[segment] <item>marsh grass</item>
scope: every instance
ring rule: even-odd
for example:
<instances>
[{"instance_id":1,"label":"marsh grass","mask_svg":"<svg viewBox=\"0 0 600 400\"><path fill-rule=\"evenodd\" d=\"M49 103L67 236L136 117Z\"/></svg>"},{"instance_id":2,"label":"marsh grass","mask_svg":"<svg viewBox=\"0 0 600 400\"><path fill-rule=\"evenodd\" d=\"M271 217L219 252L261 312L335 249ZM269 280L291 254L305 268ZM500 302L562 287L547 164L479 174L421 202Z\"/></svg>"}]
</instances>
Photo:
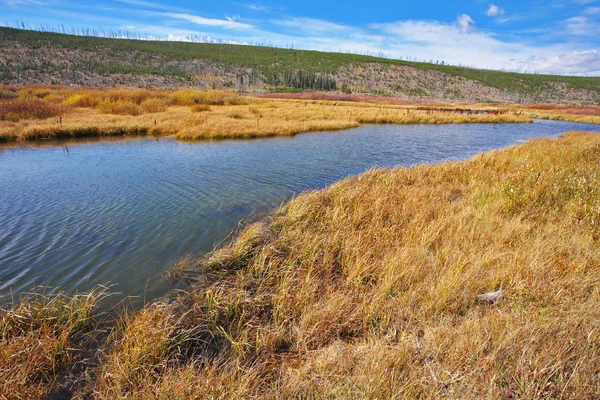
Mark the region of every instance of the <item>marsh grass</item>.
<instances>
[{"instance_id":1,"label":"marsh grass","mask_svg":"<svg viewBox=\"0 0 600 400\"><path fill-rule=\"evenodd\" d=\"M218 352L210 357L235 366L236 381L244 382L242 393L234 383L223 395L257 398L377 398L401 397L502 398L593 398L600 394L600 333L596 327L600 316L600 256L598 248L600 137L590 133L570 133L557 140L535 140L524 145L475 157L464 162L390 170L376 170L345 180L322 191L305 193L276 212L271 222L250 225L235 242L202 261L189 264L198 277L197 286L173 305L208 320L209 337L222 339ZM193 393L216 390L232 376L231 368L218 369L216 381L210 361L200 365L183 364L173 368L152 386L155 390L177 390L179 376L210 376L215 385L207 389L203 379L186 381L185 389ZM477 302L476 295L501 288L507 294L493 306Z\"/></svg>"},{"instance_id":2,"label":"marsh grass","mask_svg":"<svg viewBox=\"0 0 600 400\"><path fill-rule=\"evenodd\" d=\"M35 119L44 119L60 115L65 112L64 107L35 98L31 99L19 98L4 100L0 98L0 122L7 121L17 122L22 120Z\"/></svg>"},{"instance_id":3,"label":"marsh grass","mask_svg":"<svg viewBox=\"0 0 600 400\"><path fill-rule=\"evenodd\" d=\"M0 140L6 141L19 139L32 140L52 138L156 134L154 135L174 135L176 139L191 140L263 137L280 135L288 136L303 132L348 129L365 123L384 124L428 124L504 122L530 122L529 118L514 112L479 114L437 112L412 105L321 100L293 100L248 98L231 93L213 91L205 92L188 89L173 92L153 90L131 89L82 89L42 87L16 89L17 98L0 101L0 105L5 104L6 110L0 114L4 120L0 122ZM13 107L18 113L8 112L9 107ZM487 109L475 107L479 111Z\"/></svg>"},{"instance_id":4,"label":"marsh grass","mask_svg":"<svg viewBox=\"0 0 600 400\"><path fill-rule=\"evenodd\" d=\"M17 299L5 298L0 310L0 398L40 398L62 389L59 385L76 379L84 373L86 366L86 357L94 356L94 349L102 335L101 320L102 315L99 311L99 303L108 295L106 289L98 289L89 293L80 295L67 295L60 293L46 293L42 290L21 296Z\"/></svg>"}]
</instances>

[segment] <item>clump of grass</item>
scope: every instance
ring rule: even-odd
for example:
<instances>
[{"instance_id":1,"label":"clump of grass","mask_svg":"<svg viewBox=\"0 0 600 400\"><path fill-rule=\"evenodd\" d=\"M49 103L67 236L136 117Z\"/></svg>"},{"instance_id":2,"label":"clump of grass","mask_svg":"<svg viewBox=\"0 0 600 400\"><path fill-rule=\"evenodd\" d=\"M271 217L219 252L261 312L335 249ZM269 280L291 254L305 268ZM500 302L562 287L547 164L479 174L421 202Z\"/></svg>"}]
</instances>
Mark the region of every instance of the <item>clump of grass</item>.
<instances>
[{"instance_id":1,"label":"clump of grass","mask_svg":"<svg viewBox=\"0 0 600 400\"><path fill-rule=\"evenodd\" d=\"M15 92L17 91L9 90L0 90L0 100L7 99L14 99L18 97L18 94Z\"/></svg>"},{"instance_id":2,"label":"clump of grass","mask_svg":"<svg viewBox=\"0 0 600 400\"><path fill-rule=\"evenodd\" d=\"M51 103L35 98L29 99L17 98L10 100L0 100L0 121L9 121L16 122L21 120L34 119L44 119L60 115L65 112L64 108L59 105Z\"/></svg>"},{"instance_id":3,"label":"clump of grass","mask_svg":"<svg viewBox=\"0 0 600 400\"><path fill-rule=\"evenodd\" d=\"M66 99L61 103L67 107L95 107L103 100L98 97L93 97L86 93L76 93L66 98Z\"/></svg>"},{"instance_id":4,"label":"clump of grass","mask_svg":"<svg viewBox=\"0 0 600 400\"><path fill-rule=\"evenodd\" d=\"M158 113L166 111L168 108L168 104L165 99L155 98L144 99L140 104L141 111L144 113Z\"/></svg>"},{"instance_id":5,"label":"clump of grass","mask_svg":"<svg viewBox=\"0 0 600 400\"><path fill-rule=\"evenodd\" d=\"M195 104L191 106L190 109L193 112L200 112L211 111L211 107L209 105L201 104Z\"/></svg>"},{"instance_id":6,"label":"clump of grass","mask_svg":"<svg viewBox=\"0 0 600 400\"><path fill-rule=\"evenodd\" d=\"M61 293L44 294L39 292L25 295L14 301L10 298L0 309L0 384L0 398L41 398L59 389L58 385L77 369L78 375L86 367L84 358L90 356L88 349L92 348L101 334L100 325L99 303L107 296L106 290L100 289L84 295L67 296Z\"/></svg>"},{"instance_id":7,"label":"clump of grass","mask_svg":"<svg viewBox=\"0 0 600 400\"><path fill-rule=\"evenodd\" d=\"M140 114L141 112L140 106L135 103L131 101L113 101L106 99L98 104L97 108L103 113L108 114L127 115L136 116Z\"/></svg>"},{"instance_id":8,"label":"clump of grass","mask_svg":"<svg viewBox=\"0 0 600 400\"><path fill-rule=\"evenodd\" d=\"M0 127L0 142L7 142L16 141L18 137L16 133L15 132L14 127L8 126L3 126L5 127Z\"/></svg>"},{"instance_id":9,"label":"clump of grass","mask_svg":"<svg viewBox=\"0 0 600 400\"><path fill-rule=\"evenodd\" d=\"M137 397L151 395L144 392L144 388L151 387L171 368L185 362L186 349L191 349L196 340L195 336L199 328L192 326L185 326L189 316L184 312L178 312L167 301L151 304L134 315L124 314L108 341L110 350L103 358L94 390L104 398L112 398L119 397L124 393L130 393Z\"/></svg>"}]
</instances>

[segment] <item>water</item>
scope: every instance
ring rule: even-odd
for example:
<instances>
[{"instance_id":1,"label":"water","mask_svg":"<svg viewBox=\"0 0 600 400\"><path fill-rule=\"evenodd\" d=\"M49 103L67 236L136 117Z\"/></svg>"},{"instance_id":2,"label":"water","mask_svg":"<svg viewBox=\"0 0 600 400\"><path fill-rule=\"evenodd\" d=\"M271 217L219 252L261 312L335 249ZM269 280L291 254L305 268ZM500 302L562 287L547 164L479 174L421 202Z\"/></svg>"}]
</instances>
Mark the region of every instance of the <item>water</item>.
<instances>
[{"instance_id":1,"label":"water","mask_svg":"<svg viewBox=\"0 0 600 400\"><path fill-rule=\"evenodd\" d=\"M199 256L211 251L238 226L239 221L254 212L271 210L296 194L309 189L322 188L349 175L357 174L373 167L389 167L463 159L478 153L519 143L538 137L553 137L572 129L598 131L599 126L551 121L537 121L532 124L426 125L400 126L395 125L365 126L347 131L305 134L290 138L274 138L261 140L184 143L168 138L77 142L0 148L0 291L17 293L30 290L34 286L59 287L69 292L89 290L98 284L114 284L113 290L136 297L140 302L164 295L171 285L161 277L164 270L180 257L189 254Z\"/></svg>"}]
</instances>

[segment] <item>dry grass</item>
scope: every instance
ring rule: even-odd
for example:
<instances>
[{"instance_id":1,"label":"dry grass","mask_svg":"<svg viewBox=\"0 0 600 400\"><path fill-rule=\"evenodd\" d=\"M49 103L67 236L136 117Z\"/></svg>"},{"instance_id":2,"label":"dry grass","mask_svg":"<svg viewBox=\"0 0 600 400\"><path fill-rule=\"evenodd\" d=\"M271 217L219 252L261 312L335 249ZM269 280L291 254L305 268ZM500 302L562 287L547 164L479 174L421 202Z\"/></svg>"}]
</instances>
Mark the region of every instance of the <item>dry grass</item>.
<instances>
[{"instance_id":1,"label":"dry grass","mask_svg":"<svg viewBox=\"0 0 600 400\"><path fill-rule=\"evenodd\" d=\"M0 121L8 121L15 122L30 119L44 119L60 115L60 114L64 113L64 107L35 98L31 99L18 98L14 99L4 100L0 99Z\"/></svg>"},{"instance_id":2,"label":"dry grass","mask_svg":"<svg viewBox=\"0 0 600 400\"><path fill-rule=\"evenodd\" d=\"M190 140L263 137L279 135L287 136L310 131L337 130L355 127L363 123L428 124L498 122L528 122L532 120L513 112L502 114L480 114L439 112L416 107L412 105L380 104L362 102L267 99L245 98L232 93L183 90L174 92L134 89L74 89L68 88L34 87L14 91L4 90L18 97L0 100L0 140L6 141L19 139L28 140L74 137L153 134L174 135L177 139ZM23 111L17 114L2 111L1 104L24 111L23 104L28 104L29 110L35 110L34 104L39 104L39 115L30 115ZM474 107L479 111L488 109ZM53 112L45 114L48 109ZM497 107L488 110L496 111Z\"/></svg>"},{"instance_id":3,"label":"dry grass","mask_svg":"<svg viewBox=\"0 0 600 400\"><path fill-rule=\"evenodd\" d=\"M200 262L188 261L187 277L195 281L188 292L147 309L128 320L114 346L108 350L99 379L89 385L101 398L184 398L201 394L224 398L440 398L594 398L600 395L600 330L600 254L597 247L600 240L600 135L572 132L557 140L536 140L522 146L478 156L465 162L390 170L375 170L336 184L326 190L304 194L283 207L268 221L251 225L232 244ZM495 304L478 303L476 295L502 288L506 294Z\"/></svg>"},{"instance_id":4,"label":"dry grass","mask_svg":"<svg viewBox=\"0 0 600 400\"><path fill-rule=\"evenodd\" d=\"M83 295L68 296L58 293L47 295L36 293L28 294L14 302L11 298L0 310L0 398L5 399L27 399L42 398L60 389L58 385L86 372L79 366L92 348L96 345L95 341L101 336L98 323L98 303L107 295L103 289Z\"/></svg>"},{"instance_id":5,"label":"dry grass","mask_svg":"<svg viewBox=\"0 0 600 400\"><path fill-rule=\"evenodd\" d=\"M556 140L535 140L521 146L477 156L467 161L389 170L375 170L342 181L324 190L305 193L281 208L270 219L248 226L231 244L200 261L186 259L178 267L178 274L191 281L188 290L123 317L100 352L100 363L78 395L96 398L443 398L597 398L600 394L600 251L600 134L571 132ZM11 383L14 396L28 397L31 389L39 393L51 387L19 384L35 365L10 364L13 356L21 360L45 359L53 355L32 345L29 331L42 338L40 329L25 329L28 345L19 347L12 330L4 328L0 353L5 355L3 379ZM502 288L504 295L494 304L479 303L477 295ZM45 327L51 332L61 332L66 318Z\"/></svg>"},{"instance_id":6,"label":"dry grass","mask_svg":"<svg viewBox=\"0 0 600 400\"><path fill-rule=\"evenodd\" d=\"M594 134L571 133L558 140L535 140L526 145L477 157L466 162L392 170L377 170L343 181L326 190L304 194L281 209L268 224L251 225L238 241L199 264L201 279L191 293L174 302L192 317L191 326L205 326L218 351L212 358L236 364L240 381L250 384L241 394L235 384L223 395L262 398L387 398L391 397L510 398L594 398L600 395L600 330L600 254L597 247L600 240L600 137ZM214 376L210 364L193 367L185 364L160 377L160 387L175 387L181 375ZM506 294L494 305L478 303L475 296L502 288ZM186 382L186 389L206 390L204 380ZM231 376L231 368L224 368L216 381L219 386Z\"/></svg>"},{"instance_id":7,"label":"dry grass","mask_svg":"<svg viewBox=\"0 0 600 400\"><path fill-rule=\"evenodd\" d=\"M533 118L564 121L583 123L600 124L600 107L596 106L560 106L544 104L539 104L537 105L510 107L514 110L520 109L519 110L529 117Z\"/></svg>"},{"instance_id":8,"label":"dry grass","mask_svg":"<svg viewBox=\"0 0 600 400\"><path fill-rule=\"evenodd\" d=\"M590 115L568 114L546 113L527 113L528 116L532 118L544 119L553 120L573 122L581 123L594 124L600 124L600 115Z\"/></svg>"}]
</instances>

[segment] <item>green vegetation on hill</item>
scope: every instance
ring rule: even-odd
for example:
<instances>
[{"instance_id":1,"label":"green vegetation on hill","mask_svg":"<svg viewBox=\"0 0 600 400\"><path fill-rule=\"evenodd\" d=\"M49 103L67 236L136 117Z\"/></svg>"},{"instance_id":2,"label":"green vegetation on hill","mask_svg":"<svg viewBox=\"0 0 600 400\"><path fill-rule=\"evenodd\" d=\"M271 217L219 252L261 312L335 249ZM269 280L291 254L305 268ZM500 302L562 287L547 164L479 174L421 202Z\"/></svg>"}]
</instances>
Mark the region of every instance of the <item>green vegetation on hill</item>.
<instances>
[{"instance_id":1,"label":"green vegetation on hill","mask_svg":"<svg viewBox=\"0 0 600 400\"><path fill-rule=\"evenodd\" d=\"M193 81L195 77L209 73L214 76L225 75L227 71L234 77L225 85L229 87L264 84L272 88L283 86L288 88L322 90L340 89L345 83L335 78L341 67L373 63L384 68L394 65L412 67L422 71L439 71L453 77L460 77L480 82L489 87L529 97L531 101L544 101L543 94L552 90L557 83L562 83L572 88L591 91L596 96L600 96L600 77L584 77L526 74L477 69L441 64L402 61L361 55L242 45L118 39L60 34L0 27L0 43L17 42L31 53L49 48L88 53L81 59L77 59L77 63L69 65L58 63L58 69L75 68L82 71L103 75L112 74L129 74L152 75L177 78L186 81ZM49 68L48 63L33 57L29 62L13 58L3 60L4 66L0 74L0 81L6 82L24 70ZM95 52L101 52L101 57L88 56ZM192 62L202 59L206 64ZM598 100L590 99L593 104ZM237 77L238 83L232 82Z\"/></svg>"}]
</instances>

